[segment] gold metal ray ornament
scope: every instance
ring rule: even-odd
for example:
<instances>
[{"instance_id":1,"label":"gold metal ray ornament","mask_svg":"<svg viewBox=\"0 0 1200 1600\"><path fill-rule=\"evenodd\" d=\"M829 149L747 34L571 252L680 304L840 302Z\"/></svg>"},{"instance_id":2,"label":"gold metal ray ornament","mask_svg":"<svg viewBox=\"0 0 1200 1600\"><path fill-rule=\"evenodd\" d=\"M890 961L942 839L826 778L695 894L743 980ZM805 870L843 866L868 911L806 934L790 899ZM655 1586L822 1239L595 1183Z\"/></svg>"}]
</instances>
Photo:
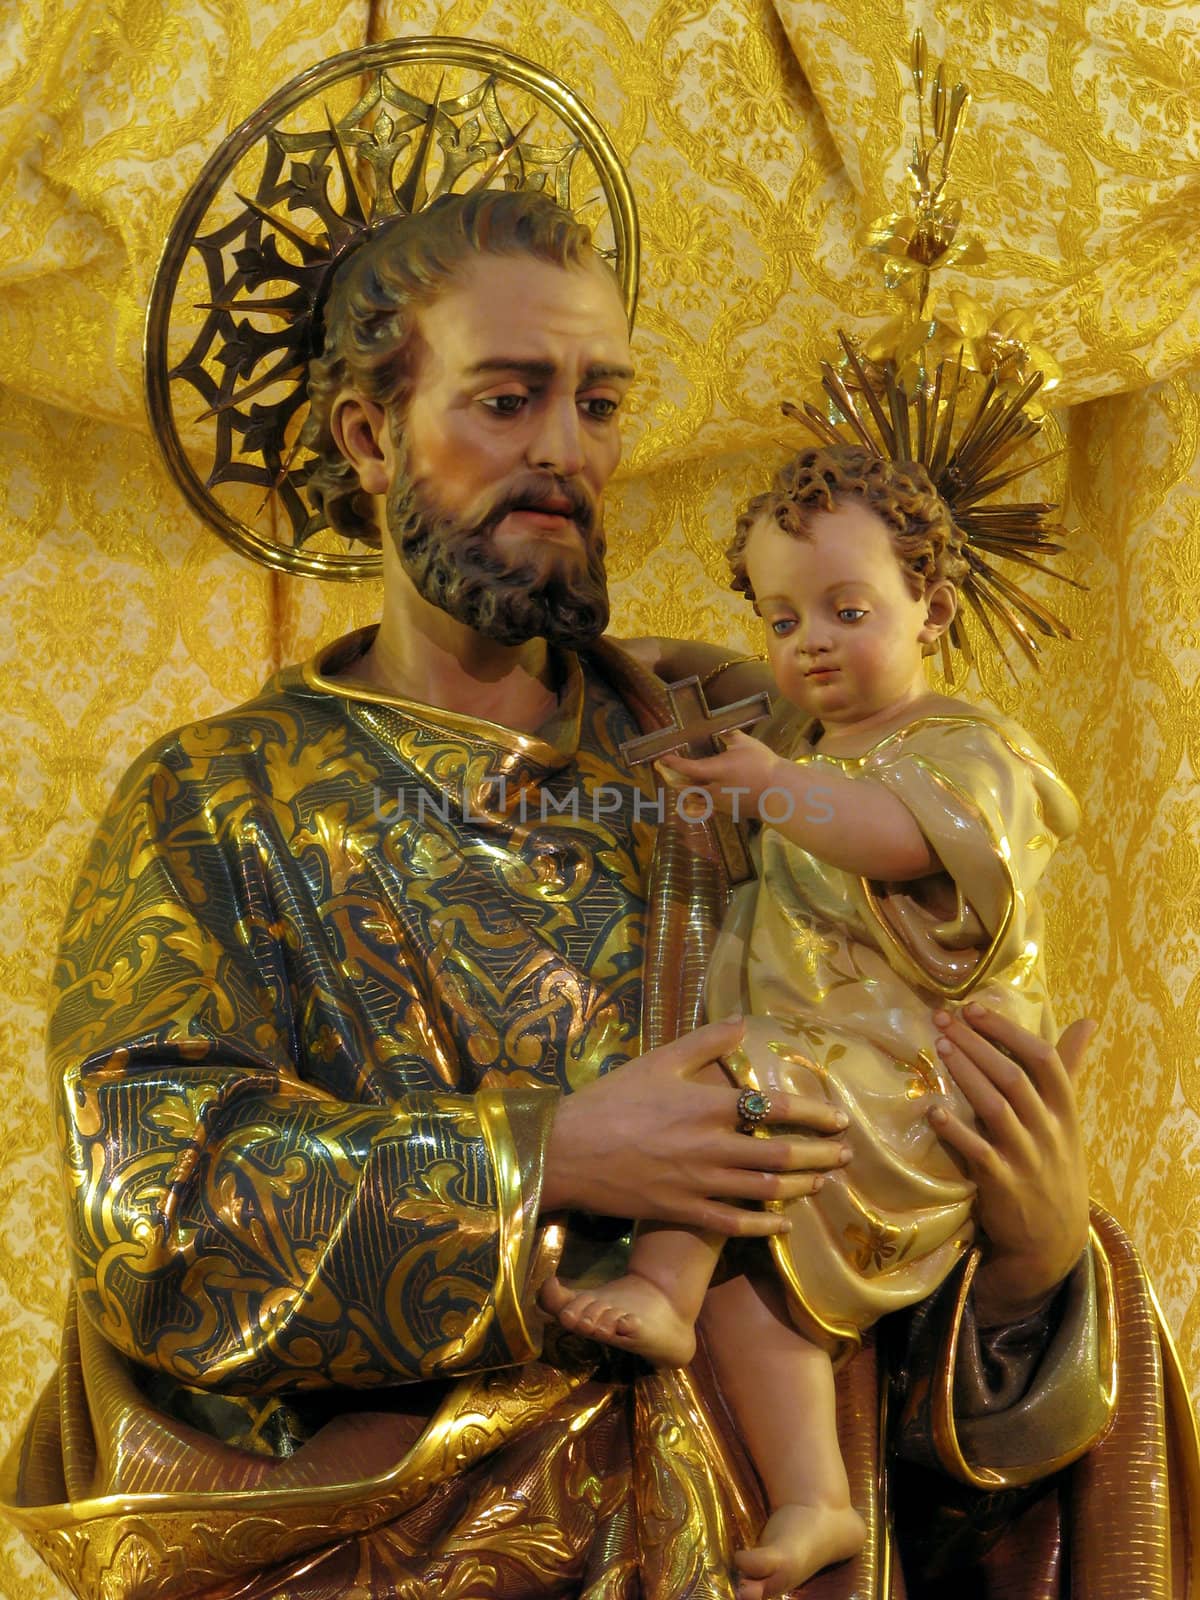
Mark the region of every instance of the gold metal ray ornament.
<instances>
[{"instance_id":1,"label":"gold metal ray ornament","mask_svg":"<svg viewBox=\"0 0 1200 1600\"><path fill-rule=\"evenodd\" d=\"M1029 403L1044 381L1036 372L1014 392L1002 386L994 372L977 393L961 360L940 362L932 378L908 390L892 362L866 363L844 333L839 334L845 358L841 372L822 362L822 385L829 409L784 402L782 410L830 445L858 444L883 460L921 462L949 510L958 536L957 548L969 569L958 585L961 596L1010 671L1014 671L996 626L1006 631L1035 668L1039 666L1040 638L1073 638L1069 625L1031 597L994 565L995 556L1018 563L1082 590L1087 585L1047 566L1041 558L1061 553L1066 547L1052 536L1063 531L1051 503L1029 502L988 505L983 501L1053 457L1051 452L1013 466L1014 453L1038 436L1044 418L1029 413ZM943 667L951 677L951 645L972 661L971 645L960 613L942 639Z\"/></svg>"},{"instance_id":2,"label":"gold metal ray ornament","mask_svg":"<svg viewBox=\"0 0 1200 1600\"><path fill-rule=\"evenodd\" d=\"M325 579L352 580L377 576L381 558L332 533L304 492L314 459L300 437L308 410L307 365L320 339L320 313L332 274L345 255L388 218L417 211L446 194L493 186L542 189L588 222L615 269L631 325L636 309L639 255L638 221L628 178L605 131L569 87L538 65L494 46L468 39L426 37L391 41L334 56L286 84L224 141L192 185L171 228L153 283L145 333L145 383L150 425L166 464L193 509L237 550L270 567Z\"/></svg>"},{"instance_id":3,"label":"gold metal ray ornament","mask_svg":"<svg viewBox=\"0 0 1200 1600\"><path fill-rule=\"evenodd\" d=\"M1039 502L983 504L1005 487L1058 454L1016 458L1038 435L1046 419L1039 392L1056 384L1060 371L1048 353L1030 342L1032 318L1019 307L992 318L965 293L950 290L950 313L931 306L932 274L942 268L976 265L986 257L981 240L961 232L963 202L948 193L950 170L972 97L961 83L948 90L943 64L930 75L924 36L914 32L910 64L919 122L907 174L910 208L878 218L866 232L865 245L885 257L884 282L902 309L859 347L841 332L842 359L820 367L827 408L784 403L783 410L831 445L855 443L885 460L921 463L951 514L967 575L957 584L964 603L1015 678L1001 635L1006 632L1035 667L1039 665L1040 639L1073 637L1065 622L1030 596L993 564L997 556L1084 590L1086 585L1046 565L1041 558L1063 552L1054 505ZM970 639L960 611L941 641L945 676L952 678L951 646L973 661ZM930 125L926 122L925 93L928 82Z\"/></svg>"}]
</instances>

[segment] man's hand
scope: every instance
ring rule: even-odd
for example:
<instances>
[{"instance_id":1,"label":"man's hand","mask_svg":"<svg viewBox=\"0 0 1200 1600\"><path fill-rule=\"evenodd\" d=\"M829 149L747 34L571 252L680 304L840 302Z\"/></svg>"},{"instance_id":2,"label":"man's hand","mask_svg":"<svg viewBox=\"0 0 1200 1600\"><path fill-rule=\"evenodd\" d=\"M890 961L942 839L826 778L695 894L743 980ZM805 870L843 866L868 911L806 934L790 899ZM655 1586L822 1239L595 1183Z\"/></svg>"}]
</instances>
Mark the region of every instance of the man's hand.
<instances>
[{"instance_id":1,"label":"man's hand","mask_svg":"<svg viewBox=\"0 0 1200 1600\"><path fill-rule=\"evenodd\" d=\"M960 1015L934 1014L942 1033L938 1051L980 1123L972 1129L945 1107L934 1108L929 1119L942 1141L960 1155L978 1189L977 1213L986 1251L974 1284L977 1321L982 1328L1017 1321L1037 1310L1076 1264L1089 1238L1086 1166L1072 1080L1098 1024L1088 1020L1075 1022L1062 1034L1057 1047L979 1005L968 1005Z\"/></svg>"},{"instance_id":2,"label":"man's hand","mask_svg":"<svg viewBox=\"0 0 1200 1600\"><path fill-rule=\"evenodd\" d=\"M542 1213L573 1208L602 1215L678 1223L729 1236L758 1236L787 1231L787 1219L775 1212L744 1208L748 1203L790 1199L813 1192L820 1184L820 1173L843 1165L849 1154L838 1137L847 1118L816 1097L772 1093L768 1127L788 1126L803 1131L769 1138L750 1137L738 1131L737 1103L739 1092L718 1070L704 1070L740 1044L741 1020L709 1024L631 1062L562 1099L551 1131L542 1196Z\"/></svg>"}]
</instances>

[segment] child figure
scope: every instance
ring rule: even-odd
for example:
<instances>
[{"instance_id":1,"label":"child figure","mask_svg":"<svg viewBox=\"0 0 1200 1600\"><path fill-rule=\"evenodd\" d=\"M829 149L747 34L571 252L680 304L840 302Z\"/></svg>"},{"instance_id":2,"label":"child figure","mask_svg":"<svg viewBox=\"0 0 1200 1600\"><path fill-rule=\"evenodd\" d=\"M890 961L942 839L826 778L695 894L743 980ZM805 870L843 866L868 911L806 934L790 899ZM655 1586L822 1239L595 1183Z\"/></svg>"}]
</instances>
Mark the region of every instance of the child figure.
<instances>
[{"instance_id":1,"label":"child figure","mask_svg":"<svg viewBox=\"0 0 1200 1600\"><path fill-rule=\"evenodd\" d=\"M851 1352L878 1316L926 1298L964 1254L973 1236L972 1187L929 1123L932 1108L970 1126L967 1104L940 1065L933 1012L970 997L1051 1040L1056 1036L1044 985L1042 914L1034 891L1056 842L1076 829L1076 801L1026 734L1008 719L927 690L921 661L952 622L965 563L951 516L921 465L895 463L852 445L805 449L744 512L729 552L735 587L751 599L765 626L768 657L782 700L762 741L734 733L720 756L669 764L715 797L741 790L743 813L763 818L758 881L741 886L729 908L707 979L708 1015L745 1015L745 1041L728 1065L743 1087L820 1094L849 1118L839 1168L809 1180L812 1192L789 1204L790 1232L771 1237L779 1282L737 1275L710 1286L722 1240L666 1224L639 1229L625 1277L577 1292L553 1279L542 1301L568 1328L666 1365L691 1361L699 1317L717 1375L763 1481L771 1511L757 1547L737 1553L740 1600L780 1595L861 1548L866 1530L852 1503L837 1438L832 1360Z\"/></svg>"}]
</instances>

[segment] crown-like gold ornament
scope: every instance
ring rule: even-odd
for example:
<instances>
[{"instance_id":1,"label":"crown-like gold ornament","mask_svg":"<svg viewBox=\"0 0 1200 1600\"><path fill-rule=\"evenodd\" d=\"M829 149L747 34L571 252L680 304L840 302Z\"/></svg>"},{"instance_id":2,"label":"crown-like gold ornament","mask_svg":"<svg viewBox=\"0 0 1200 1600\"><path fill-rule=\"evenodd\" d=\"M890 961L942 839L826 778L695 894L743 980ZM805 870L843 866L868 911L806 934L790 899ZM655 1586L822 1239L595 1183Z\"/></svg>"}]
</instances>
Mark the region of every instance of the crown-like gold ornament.
<instances>
[{"instance_id":1,"label":"crown-like gold ornament","mask_svg":"<svg viewBox=\"0 0 1200 1600\"><path fill-rule=\"evenodd\" d=\"M951 290L949 311L931 311L933 274L940 269L980 264L987 256L981 240L962 231L962 202L946 195L950 166L971 98L961 83L948 90L941 64L930 80L930 125L925 124L924 89L929 76L925 41L919 29L914 36L911 66L918 104L918 132L907 174L911 205L872 222L865 237L868 248L885 256L884 286L901 301L902 310L860 346L841 332L842 358L820 365L826 406L784 404L783 410L831 445L857 443L881 458L922 464L950 512L968 574L958 584L962 599L1011 671L999 628L1008 633L1035 667L1039 666L1039 637L1073 637L1067 624L995 566L995 557L1014 562L1082 589L1087 586L1046 565L1042 558L1063 552L1055 505L1043 502L994 503L991 497L1055 455L1056 451L1019 463L1015 457L1040 434L1046 417L1039 396L1058 381L1059 371L1049 354L1028 340L1033 321L1022 311L1006 312L993 321L968 295ZM959 614L942 640L944 669L951 676L951 646L973 660L969 637Z\"/></svg>"},{"instance_id":2,"label":"crown-like gold ornament","mask_svg":"<svg viewBox=\"0 0 1200 1600\"><path fill-rule=\"evenodd\" d=\"M151 293L145 344L147 403L152 427L167 465L195 510L235 547L269 566L324 578L352 579L377 575L381 557L348 548L307 500L305 488L315 460L301 438L308 407L307 364L321 346L321 314L333 273L389 217L416 213L444 195L496 186L539 189L590 221L615 269L631 323L637 298L638 226L630 185L609 139L571 90L544 69L497 47L466 39L419 38L366 47L330 59L287 84L222 143L185 198L168 238Z\"/></svg>"}]
</instances>

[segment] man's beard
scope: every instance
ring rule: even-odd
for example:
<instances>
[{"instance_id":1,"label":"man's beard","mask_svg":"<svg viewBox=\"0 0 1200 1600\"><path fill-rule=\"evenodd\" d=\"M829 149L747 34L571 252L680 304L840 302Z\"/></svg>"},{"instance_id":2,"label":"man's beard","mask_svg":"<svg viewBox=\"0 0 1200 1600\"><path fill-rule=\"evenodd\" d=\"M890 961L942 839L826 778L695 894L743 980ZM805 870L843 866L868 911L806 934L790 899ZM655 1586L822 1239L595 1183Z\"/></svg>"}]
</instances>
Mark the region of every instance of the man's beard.
<instances>
[{"instance_id":1,"label":"man's beard","mask_svg":"<svg viewBox=\"0 0 1200 1600\"><path fill-rule=\"evenodd\" d=\"M479 523L465 524L441 511L427 491L401 469L387 502L387 527L405 570L421 597L488 639L516 646L538 637L565 648L579 648L595 640L608 625L609 607L604 557L607 544L593 504L571 482L532 474L510 488ZM540 559L512 564L496 549L495 532L506 516L517 510L535 510L559 500L570 501L569 515L583 541L587 561L581 569L569 551L546 547L552 563L548 569Z\"/></svg>"}]
</instances>

